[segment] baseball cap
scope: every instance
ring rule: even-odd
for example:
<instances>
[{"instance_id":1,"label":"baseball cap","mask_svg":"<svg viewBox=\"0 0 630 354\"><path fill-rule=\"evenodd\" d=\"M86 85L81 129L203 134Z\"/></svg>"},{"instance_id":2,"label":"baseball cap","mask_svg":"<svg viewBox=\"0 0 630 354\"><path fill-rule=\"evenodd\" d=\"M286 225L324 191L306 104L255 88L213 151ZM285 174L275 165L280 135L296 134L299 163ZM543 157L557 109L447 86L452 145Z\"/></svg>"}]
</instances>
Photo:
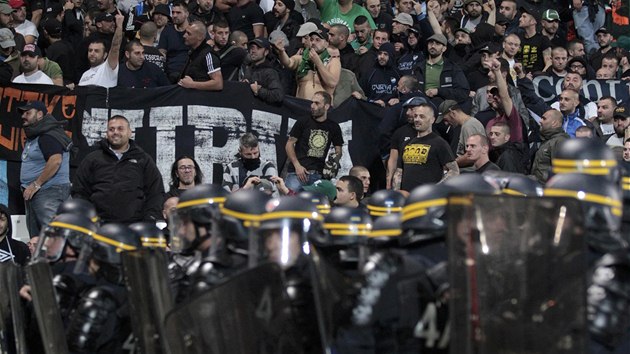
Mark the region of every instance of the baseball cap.
<instances>
[{"instance_id":1,"label":"baseball cap","mask_svg":"<svg viewBox=\"0 0 630 354\"><path fill-rule=\"evenodd\" d=\"M321 38L327 40L328 40L328 31L321 23L316 25L317 29L316 30L309 33L309 37L311 35L316 35Z\"/></svg>"},{"instance_id":2,"label":"baseball cap","mask_svg":"<svg viewBox=\"0 0 630 354\"><path fill-rule=\"evenodd\" d=\"M23 49L21 53L21 55L32 54L36 56L40 56L42 55L41 51L38 46L37 46L33 44L26 44Z\"/></svg>"},{"instance_id":3,"label":"baseball cap","mask_svg":"<svg viewBox=\"0 0 630 354\"><path fill-rule=\"evenodd\" d=\"M624 119L630 117L630 112L627 108L623 106L618 106L614 111L613 118L620 118Z\"/></svg>"},{"instance_id":4,"label":"baseball cap","mask_svg":"<svg viewBox=\"0 0 630 354\"><path fill-rule=\"evenodd\" d=\"M316 24L312 22L307 22L302 25L301 25L297 34L296 33L296 37L303 37L313 32L316 32L318 29Z\"/></svg>"},{"instance_id":5,"label":"baseball cap","mask_svg":"<svg viewBox=\"0 0 630 354\"><path fill-rule=\"evenodd\" d=\"M31 109L35 109L42 112L47 113L47 109L45 105L42 101L28 101L26 105L19 107L18 108L19 111L27 111Z\"/></svg>"},{"instance_id":6,"label":"baseball cap","mask_svg":"<svg viewBox=\"0 0 630 354\"><path fill-rule=\"evenodd\" d=\"M521 13L527 13L534 17L536 19L537 19L541 18L540 11L533 5L529 3L525 2L524 2L520 8Z\"/></svg>"},{"instance_id":7,"label":"baseball cap","mask_svg":"<svg viewBox=\"0 0 630 354\"><path fill-rule=\"evenodd\" d=\"M59 21L54 18L50 18L45 22L43 26L45 30L48 34L52 36L59 35L62 33L62 25Z\"/></svg>"},{"instance_id":8,"label":"baseball cap","mask_svg":"<svg viewBox=\"0 0 630 354\"><path fill-rule=\"evenodd\" d=\"M8 15L14 12L15 11L9 4L5 3L0 3L0 13L2 13L6 15Z\"/></svg>"},{"instance_id":9,"label":"baseball cap","mask_svg":"<svg viewBox=\"0 0 630 354\"><path fill-rule=\"evenodd\" d=\"M551 21L559 21L560 19L559 15L557 11L553 9L548 9L542 13L542 20Z\"/></svg>"},{"instance_id":10,"label":"baseball cap","mask_svg":"<svg viewBox=\"0 0 630 354\"><path fill-rule=\"evenodd\" d=\"M440 121L443 119L444 115L445 115L452 111L453 109L458 108L458 104L456 101L452 100L445 100L440 104L438 109L439 113Z\"/></svg>"},{"instance_id":11,"label":"baseball cap","mask_svg":"<svg viewBox=\"0 0 630 354\"><path fill-rule=\"evenodd\" d=\"M318 192L327 196L330 201L335 200L336 196L336 186L332 182L328 180L321 179L316 181L312 184L303 187L303 190L309 191Z\"/></svg>"},{"instance_id":12,"label":"baseball cap","mask_svg":"<svg viewBox=\"0 0 630 354\"><path fill-rule=\"evenodd\" d=\"M261 48L269 49L270 47L270 43L268 39L264 37L258 37L248 42L248 45L254 44L260 47Z\"/></svg>"},{"instance_id":13,"label":"baseball cap","mask_svg":"<svg viewBox=\"0 0 630 354\"><path fill-rule=\"evenodd\" d=\"M412 107L422 105L420 104L425 104L428 102L427 101L424 97L416 96L417 97L412 97L405 101L402 106L404 108Z\"/></svg>"},{"instance_id":14,"label":"baseball cap","mask_svg":"<svg viewBox=\"0 0 630 354\"><path fill-rule=\"evenodd\" d=\"M0 31L0 47L4 48L15 47L16 45L15 41L14 40L14 35L9 28L1 28Z\"/></svg>"},{"instance_id":15,"label":"baseball cap","mask_svg":"<svg viewBox=\"0 0 630 354\"><path fill-rule=\"evenodd\" d=\"M496 14L495 24L509 24L511 21L504 15L498 12Z\"/></svg>"},{"instance_id":16,"label":"baseball cap","mask_svg":"<svg viewBox=\"0 0 630 354\"><path fill-rule=\"evenodd\" d=\"M57 3L52 3L52 4L48 6L45 10L45 15L48 17L55 17L61 13L63 12L63 7L61 4Z\"/></svg>"},{"instance_id":17,"label":"baseball cap","mask_svg":"<svg viewBox=\"0 0 630 354\"><path fill-rule=\"evenodd\" d=\"M169 6L164 4L159 4L155 6L153 13L154 14L161 14L169 18L171 18L171 12Z\"/></svg>"},{"instance_id":18,"label":"baseball cap","mask_svg":"<svg viewBox=\"0 0 630 354\"><path fill-rule=\"evenodd\" d=\"M471 31L469 29L462 27L458 28L452 33L456 34L458 32L463 32L468 34L469 36L471 33Z\"/></svg>"},{"instance_id":19,"label":"baseball cap","mask_svg":"<svg viewBox=\"0 0 630 354\"><path fill-rule=\"evenodd\" d=\"M480 4L481 4L480 0L465 0L464 2L464 6L466 6L471 3L476 2Z\"/></svg>"},{"instance_id":20,"label":"baseball cap","mask_svg":"<svg viewBox=\"0 0 630 354\"><path fill-rule=\"evenodd\" d=\"M448 42L446 38L443 34L435 33L437 34L434 34L428 38L427 42L431 41L435 41L442 44L443 45L447 45Z\"/></svg>"},{"instance_id":21,"label":"baseball cap","mask_svg":"<svg viewBox=\"0 0 630 354\"><path fill-rule=\"evenodd\" d=\"M479 52L482 53L486 52L491 54L496 53L501 51L501 49L498 44L496 44L493 42L488 42L486 45L479 49Z\"/></svg>"},{"instance_id":22,"label":"baseball cap","mask_svg":"<svg viewBox=\"0 0 630 354\"><path fill-rule=\"evenodd\" d=\"M25 5L24 1L22 0L9 0L8 3L10 7L14 9L18 9Z\"/></svg>"},{"instance_id":23,"label":"baseball cap","mask_svg":"<svg viewBox=\"0 0 630 354\"><path fill-rule=\"evenodd\" d=\"M410 26L413 26L413 21L412 16L406 13L400 13L392 20L395 22Z\"/></svg>"},{"instance_id":24,"label":"baseball cap","mask_svg":"<svg viewBox=\"0 0 630 354\"><path fill-rule=\"evenodd\" d=\"M114 21L114 17L110 14L109 13L101 12L95 16L94 22L97 23L103 21Z\"/></svg>"},{"instance_id":25,"label":"baseball cap","mask_svg":"<svg viewBox=\"0 0 630 354\"><path fill-rule=\"evenodd\" d=\"M600 27L595 33L596 35L600 33L609 33L608 28L606 27Z\"/></svg>"}]
</instances>

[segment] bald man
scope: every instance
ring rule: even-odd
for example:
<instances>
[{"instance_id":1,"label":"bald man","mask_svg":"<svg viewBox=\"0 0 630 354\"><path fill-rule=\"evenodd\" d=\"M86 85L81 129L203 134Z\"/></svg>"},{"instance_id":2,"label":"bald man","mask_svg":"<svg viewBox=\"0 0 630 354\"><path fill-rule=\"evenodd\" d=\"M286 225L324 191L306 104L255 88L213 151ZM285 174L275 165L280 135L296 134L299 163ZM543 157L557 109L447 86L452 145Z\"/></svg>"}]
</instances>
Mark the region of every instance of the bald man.
<instances>
[{"instance_id":1,"label":"bald man","mask_svg":"<svg viewBox=\"0 0 630 354\"><path fill-rule=\"evenodd\" d=\"M559 110L552 109L547 111L542 115L540 123L540 134L543 141L536 154L532 164L532 173L539 182L544 185L549 177L549 171L551 167L551 160L561 142L570 138L563 128L563 115Z\"/></svg>"}]
</instances>

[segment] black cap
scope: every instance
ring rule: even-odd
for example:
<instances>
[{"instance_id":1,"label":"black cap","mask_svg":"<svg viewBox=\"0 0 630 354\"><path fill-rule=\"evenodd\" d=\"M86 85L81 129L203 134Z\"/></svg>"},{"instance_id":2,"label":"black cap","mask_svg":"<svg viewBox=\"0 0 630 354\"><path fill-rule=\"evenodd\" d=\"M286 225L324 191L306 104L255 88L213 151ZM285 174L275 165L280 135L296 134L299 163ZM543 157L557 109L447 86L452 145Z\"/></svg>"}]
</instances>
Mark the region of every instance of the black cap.
<instances>
[{"instance_id":1,"label":"black cap","mask_svg":"<svg viewBox=\"0 0 630 354\"><path fill-rule=\"evenodd\" d=\"M162 4L157 4L154 9L153 14L161 14L169 18L171 18L171 13L170 8L168 5Z\"/></svg>"},{"instance_id":2,"label":"black cap","mask_svg":"<svg viewBox=\"0 0 630 354\"><path fill-rule=\"evenodd\" d=\"M268 39L264 37L258 37L248 42L248 45L254 44L260 47L261 48L269 49L270 47L270 43Z\"/></svg>"},{"instance_id":3,"label":"black cap","mask_svg":"<svg viewBox=\"0 0 630 354\"><path fill-rule=\"evenodd\" d=\"M630 110L623 106L618 106L615 110L614 109L613 118L620 118L624 119L630 117Z\"/></svg>"},{"instance_id":4,"label":"black cap","mask_svg":"<svg viewBox=\"0 0 630 354\"><path fill-rule=\"evenodd\" d=\"M26 105L19 107L18 106L18 110L23 111L27 111L31 109L35 109L44 113L47 113L47 109L45 104L41 101L29 101Z\"/></svg>"},{"instance_id":5,"label":"black cap","mask_svg":"<svg viewBox=\"0 0 630 354\"><path fill-rule=\"evenodd\" d=\"M510 21L506 16L501 13L497 12L496 15L495 23L498 24L509 24L510 22Z\"/></svg>"},{"instance_id":6,"label":"black cap","mask_svg":"<svg viewBox=\"0 0 630 354\"><path fill-rule=\"evenodd\" d=\"M523 2L522 6L520 8L521 13L527 13L534 17L537 21L541 18L541 14L537 7L534 5L527 2Z\"/></svg>"},{"instance_id":7,"label":"black cap","mask_svg":"<svg viewBox=\"0 0 630 354\"><path fill-rule=\"evenodd\" d=\"M43 26L46 32L51 36L57 36L61 34L62 32L62 25L58 20L54 18L47 19Z\"/></svg>"},{"instance_id":8,"label":"black cap","mask_svg":"<svg viewBox=\"0 0 630 354\"><path fill-rule=\"evenodd\" d=\"M485 52L490 54L497 53L501 51L501 49L497 43L491 42L487 42L486 45L479 49L480 54L481 53Z\"/></svg>"},{"instance_id":9,"label":"black cap","mask_svg":"<svg viewBox=\"0 0 630 354\"><path fill-rule=\"evenodd\" d=\"M608 28L606 27L600 27L595 33L596 35L600 33L604 33L608 34L609 32Z\"/></svg>"},{"instance_id":10,"label":"black cap","mask_svg":"<svg viewBox=\"0 0 630 354\"><path fill-rule=\"evenodd\" d=\"M113 22L114 20L114 16L111 14L103 12L101 12L95 16L94 22L96 23L104 21L109 21Z\"/></svg>"},{"instance_id":11,"label":"black cap","mask_svg":"<svg viewBox=\"0 0 630 354\"><path fill-rule=\"evenodd\" d=\"M61 13L63 12L63 7L61 4L57 3L52 3L45 9L45 13L46 17L55 17Z\"/></svg>"}]
</instances>

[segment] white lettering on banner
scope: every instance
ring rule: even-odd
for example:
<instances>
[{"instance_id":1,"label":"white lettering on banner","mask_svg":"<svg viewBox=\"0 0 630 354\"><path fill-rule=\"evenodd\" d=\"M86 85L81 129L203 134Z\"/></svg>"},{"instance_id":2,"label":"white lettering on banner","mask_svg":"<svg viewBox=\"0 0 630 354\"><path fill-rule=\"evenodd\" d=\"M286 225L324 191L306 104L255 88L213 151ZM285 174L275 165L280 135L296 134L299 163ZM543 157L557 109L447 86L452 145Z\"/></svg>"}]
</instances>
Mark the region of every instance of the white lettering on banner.
<instances>
[{"instance_id":1,"label":"white lettering on banner","mask_svg":"<svg viewBox=\"0 0 630 354\"><path fill-rule=\"evenodd\" d=\"M86 138L88 146L91 146L105 137L106 123L109 116L109 110L105 108L92 108L90 112L84 111L82 123L82 135Z\"/></svg>"},{"instance_id":2,"label":"white lettering on banner","mask_svg":"<svg viewBox=\"0 0 630 354\"><path fill-rule=\"evenodd\" d=\"M584 81L583 86L582 93L585 97L589 97L590 92L589 88L593 87L596 93L596 97L598 98L603 96L601 83L595 80L587 80L589 81ZM615 92L615 88L614 85L610 87L610 93Z\"/></svg>"},{"instance_id":3,"label":"white lettering on banner","mask_svg":"<svg viewBox=\"0 0 630 354\"><path fill-rule=\"evenodd\" d=\"M340 169L337 178L348 174L353 165L351 159L349 152L349 144L352 139L352 127L353 120L349 120L344 122L339 123L344 141L344 145L342 147L342 157L340 161Z\"/></svg>"},{"instance_id":4,"label":"white lettering on banner","mask_svg":"<svg viewBox=\"0 0 630 354\"><path fill-rule=\"evenodd\" d=\"M132 110L132 109L123 110L119 109L112 109L110 115L112 117L118 115L125 117L129 122L132 132L135 132L137 128L143 128L143 117L145 113L145 109L139 109L141 110L136 109Z\"/></svg>"},{"instance_id":5,"label":"white lettering on banner","mask_svg":"<svg viewBox=\"0 0 630 354\"><path fill-rule=\"evenodd\" d=\"M152 107L150 111L149 122L149 127L156 127L156 151L155 162L163 178L164 187L167 192L170 181L170 172L171 166L176 158L175 154L176 150L176 126L183 126L183 119L182 114L183 110L183 106L168 106L164 107Z\"/></svg>"},{"instance_id":6,"label":"white lettering on banner","mask_svg":"<svg viewBox=\"0 0 630 354\"><path fill-rule=\"evenodd\" d=\"M200 165L202 171L206 177L206 182L209 182L213 175L213 163L226 164L234 159L234 155L238 152L239 143L238 140L243 133L245 133L246 122L241 112L235 109L229 108L213 107L194 105L188 105L188 125L193 125L196 127L194 137L195 141L194 146L194 153L195 159ZM222 146L214 146L213 131L217 128L224 128L227 134L227 142ZM222 181L214 181L213 182L219 183Z\"/></svg>"},{"instance_id":7,"label":"white lettering on banner","mask_svg":"<svg viewBox=\"0 0 630 354\"><path fill-rule=\"evenodd\" d=\"M280 133L282 122L282 116L273 113L257 110L252 110L252 122L251 127L257 136L259 141L260 156L263 161L271 161L278 167L276 144L276 138Z\"/></svg>"}]
</instances>

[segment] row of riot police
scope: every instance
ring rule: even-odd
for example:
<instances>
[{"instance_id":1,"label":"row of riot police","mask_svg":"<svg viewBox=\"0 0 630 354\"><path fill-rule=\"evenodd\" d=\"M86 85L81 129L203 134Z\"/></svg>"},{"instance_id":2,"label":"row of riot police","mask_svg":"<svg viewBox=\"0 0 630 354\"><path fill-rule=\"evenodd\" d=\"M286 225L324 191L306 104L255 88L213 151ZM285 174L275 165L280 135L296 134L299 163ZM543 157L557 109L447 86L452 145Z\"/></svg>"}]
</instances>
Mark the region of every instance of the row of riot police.
<instances>
[{"instance_id":1,"label":"row of riot police","mask_svg":"<svg viewBox=\"0 0 630 354\"><path fill-rule=\"evenodd\" d=\"M5 295L0 302L0 352L5 353L440 353L620 353L630 351L630 167L618 164L607 147L590 140L565 141L552 161L552 177L544 188L525 176L509 174L464 174L437 185L422 185L407 196L387 189L372 194L365 208L332 207L325 196L310 192L274 199L256 190L241 190L230 195L217 185L200 185L183 193L169 222L168 235L151 223L101 225L92 205L82 200L68 200L41 235L34 259L23 271L13 266L0 267L0 282Z\"/></svg>"}]
</instances>

